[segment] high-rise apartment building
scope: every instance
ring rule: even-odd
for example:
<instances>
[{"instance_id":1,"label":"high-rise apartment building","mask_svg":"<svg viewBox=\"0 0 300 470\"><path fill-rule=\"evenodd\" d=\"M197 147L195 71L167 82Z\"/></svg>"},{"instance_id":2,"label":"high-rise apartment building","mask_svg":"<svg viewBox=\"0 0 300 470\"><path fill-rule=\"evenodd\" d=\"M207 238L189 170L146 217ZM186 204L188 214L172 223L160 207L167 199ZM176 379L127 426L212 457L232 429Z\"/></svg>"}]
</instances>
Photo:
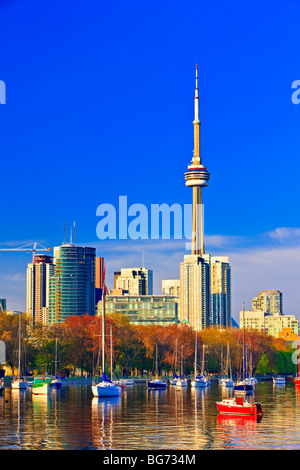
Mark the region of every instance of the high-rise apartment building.
<instances>
[{"instance_id":1,"label":"high-rise apartment building","mask_svg":"<svg viewBox=\"0 0 300 470\"><path fill-rule=\"evenodd\" d=\"M180 292L180 279L165 279L163 280L162 281L162 294L165 295L169 295L177 297L179 300Z\"/></svg>"},{"instance_id":2,"label":"high-rise apartment building","mask_svg":"<svg viewBox=\"0 0 300 470\"><path fill-rule=\"evenodd\" d=\"M252 303L252 310L261 310L268 314L273 315L283 315L283 306L282 293L277 290L265 290L260 292L259 292L257 297L253 298Z\"/></svg>"},{"instance_id":3,"label":"high-rise apartment building","mask_svg":"<svg viewBox=\"0 0 300 470\"><path fill-rule=\"evenodd\" d=\"M7 303L6 299L0 299L0 312L2 313L6 313L7 307Z\"/></svg>"},{"instance_id":4,"label":"high-rise apartment building","mask_svg":"<svg viewBox=\"0 0 300 470\"><path fill-rule=\"evenodd\" d=\"M114 273L114 289L120 289L127 292L131 295L153 295L153 271L147 268L143 267L141 268L123 268L119 271Z\"/></svg>"},{"instance_id":5,"label":"high-rise apartment building","mask_svg":"<svg viewBox=\"0 0 300 470\"><path fill-rule=\"evenodd\" d=\"M33 324L48 324L49 318L48 319L49 311L49 287L50 279L55 273L55 268L51 256L40 254L35 254L33 258L33 262L28 264L27 271L27 286L26 309L27 313L32 319Z\"/></svg>"},{"instance_id":6,"label":"high-rise apartment building","mask_svg":"<svg viewBox=\"0 0 300 470\"><path fill-rule=\"evenodd\" d=\"M179 300L180 311L179 318L180 322L187 322L195 329L200 330L210 326L210 320L211 302L210 293L210 271L209 256L204 255L200 256L196 255L184 255L184 262L180 264L180 302Z\"/></svg>"},{"instance_id":7,"label":"high-rise apartment building","mask_svg":"<svg viewBox=\"0 0 300 470\"><path fill-rule=\"evenodd\" d=\"M69 316L86 314L95 315L95 269L96 249L89 247L83 247L72 244L65 244L54 248L55 275L50 280L49 307L49 323L64 322Z\"/></svg>"},{"instance_id":8,"label":"high-rise apartment building","mask_svg":"<svg viewBox=\"0 0 300 470\"><path fill-rule=\"evenodd\" d=\"M215 256L210 258L210 270L211 306L211 311L210 324L212 325L228 327L231 326L231 268L227 257L221 256Z\"/></svg>"},{"instance_id":9,"label":"high-rise apartment building","mask_svg":"<svg viewBox=\"0 0 300 470\"><path fill-rule=\"evenodd\" d=\"M230 266L226 257L214 257L205 253L204 244L204 234L202 189L207 186L210 176L206 168L202 163L200 152L200 132L198 78L198 71L196 67L195 114L193 123L194 127L194 147L193 158L185 175L186 185L193 189L192 253L184 256L184 260L180 266L180 286L179 321L186 321L194 328L198 330L214 325L221 327L231 326L231 285Z\"/></svg>"},{"instance_id":10,"label":"high-rise apartment building","mask_svg":"<svg viewBox=\"0 0 300 470\"><path fill-rule=\"evenodd\" d=\"M95 268L95 286L96 292L95 290L96 302L96 306L99 300L100 301L102 297L102 294L104 286L104 258L102 257L96 257Z\"/></svg>"}]
</instances>

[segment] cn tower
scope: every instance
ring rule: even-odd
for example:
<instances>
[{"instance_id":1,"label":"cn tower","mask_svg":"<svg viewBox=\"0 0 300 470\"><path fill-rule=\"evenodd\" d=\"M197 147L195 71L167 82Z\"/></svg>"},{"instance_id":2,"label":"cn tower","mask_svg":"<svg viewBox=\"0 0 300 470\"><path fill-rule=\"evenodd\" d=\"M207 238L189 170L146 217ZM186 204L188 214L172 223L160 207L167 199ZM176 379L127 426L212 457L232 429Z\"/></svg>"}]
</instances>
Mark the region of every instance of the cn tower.
<instances>
[{"instance_id":1,"label":"cn tower","mask_svg":"<svg viewBox=\"0 0 300 470\"><path fill-rule=\"evenodd\" d=\"M198 78L198 67L196 64L196 84L194 106L194 119L193 123L194 127L194 145L193 158L191 164L188 166L188 170L185 174L186 186L193 188L193 211L192 234L192 255L201 255L205 253L204 244L203 210L202 193L202 188L208 186L208 183L210 176L205 166L202 164L200 152L200 127L201 123L199 119L199 101Z\"/></svg>"}]
</instances>

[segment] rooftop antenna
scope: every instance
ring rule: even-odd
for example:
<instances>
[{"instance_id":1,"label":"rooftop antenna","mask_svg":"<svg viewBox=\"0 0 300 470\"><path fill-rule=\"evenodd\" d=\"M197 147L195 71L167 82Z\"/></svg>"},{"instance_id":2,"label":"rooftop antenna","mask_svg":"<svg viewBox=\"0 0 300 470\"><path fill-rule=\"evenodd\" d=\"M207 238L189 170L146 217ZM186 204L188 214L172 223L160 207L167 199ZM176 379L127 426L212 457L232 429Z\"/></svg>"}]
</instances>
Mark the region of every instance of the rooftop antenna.
<instances>
[{"instance_id":1,"label":"rooftop antenna","mask_svg":"<svg viewBox=\"0 0 300 470\"><path fill-rule=\"evenodd\" d=\"M74 238L74 246L75 244L75 220L73 224L74 230L73 236Z\"/></svg>"}]
</instances>

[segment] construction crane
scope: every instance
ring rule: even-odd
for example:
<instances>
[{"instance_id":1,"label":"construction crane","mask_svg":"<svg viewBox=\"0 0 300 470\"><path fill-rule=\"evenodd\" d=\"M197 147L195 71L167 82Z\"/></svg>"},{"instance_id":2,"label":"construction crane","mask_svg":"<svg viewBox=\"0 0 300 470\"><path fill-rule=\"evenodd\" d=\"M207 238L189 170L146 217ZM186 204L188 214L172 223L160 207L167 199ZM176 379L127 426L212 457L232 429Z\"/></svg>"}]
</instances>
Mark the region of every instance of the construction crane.
<instances>
[{"instance_id":1,"label":"construction crane","mask_svg":"<svg viewBox=\"0 0 300 470\"><path fill-rule=\"evenodd\" d=\"M33 253L33 263L36 251L49 251L52 249L48 248L47 248L35 242L35 243L30 244L26 245L16 248L0 248L0 251L26 251L28 254L31 250Z\"/></svg>"}]
</instances>

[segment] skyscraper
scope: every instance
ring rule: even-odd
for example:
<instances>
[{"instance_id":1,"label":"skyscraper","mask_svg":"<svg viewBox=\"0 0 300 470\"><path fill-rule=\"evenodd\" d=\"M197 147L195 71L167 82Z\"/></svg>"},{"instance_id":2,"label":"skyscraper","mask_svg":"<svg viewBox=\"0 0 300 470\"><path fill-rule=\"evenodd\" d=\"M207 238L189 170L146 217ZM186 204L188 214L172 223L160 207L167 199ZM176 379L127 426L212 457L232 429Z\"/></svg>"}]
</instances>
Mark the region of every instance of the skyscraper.
<instances>
[{"instance_id":1,"label":"skyscraper","mask_svg":"<svg viewBox=\"0 0 300 470\"><path fill-rule=\"evenodd\" d=\"M253 298L252 303L252 310L263 310L266 314L275 315L283 315L283 306L282 293L277 290L266 290L258 293L257 297Z\"/></svg>"},{"instance_id":2,"label":"skyscraper","mask_svg":"<svg viewBox=\"0 0 300 470\"><path fill-rule=\"evenodd\" d=\"M153 295L153 271L147 268L143 267L141 268L122 268L121 271L114 272L114 288L123 290L127 291L131 295Z\"/></svg>"},{"instance_id":3,"label":"skyscraper","mask_svg":"<svg viewBox=\"0 0 300 470\"><path fill-rule=\"evenodd\" d=\"M96 306L99 300L100 301L102 297L102 293L104 286L104 278L103 280L104 274L104 258L102 257L96 257L95 270L95 285L96 293L95 291L96 299Z\"/></svg>"},{"instance_id":4,"label":"skyscraper","mask_svg":"<svg viewBox=\"0 0 300 470\"><path fill-rule=\"evenodd\" d=\"M6 313L7 307L7 303L6 299L0 299L0 312L2 313Z\"/></svg>"},{"instance_id":5,"label":"skyscraper","mask_svg":"<svg viewBox=\"0 0 300 470\"><path fill-rule=\"evenodd\" d=\"M51 256L40 254L35 254L33 258L33 263L29 263L27 269L27 297L26 301L27 305L26 308L27 312L31 317L34 324L42 323L43 324L48 324L49 304L49 286L50 278L55 274L55 268Z\"/></svg>"},{"instance_id":6,"label":"skyscraper","mask_svg":"<svg viewBox=\"0 0 300 470\"><path fill-rule=\"evenodd\" d=\"M186 321L194 328L198 330L203 329L211 325L224 326L231 326L231 291L230 268L227 257L213 257L205 252L202 189L207 186L210 176L206 168L202 163L200 148L200 131L198 77L198 69L196 65L196 84L194 106L194 145L193 158L185 175L186 186L193 188L192 248L190 255L185 255L180 267L180 287L179 320Z\"/></svg>"},{"instance_id":7,"label":"skyscraper","mask_svg":"<svg viewBox=\"0 0 300 470\"><path fill-rule=\"evenodd\" d=\"M49 311L49 319L50 323L62 322L68 317L74 315L82 315L84 314L95 315L95 266L96 248L78 246L71 243L69 244L64 243L62 246L54 248L54 260L56 268L55 274L50 280Z\"/></svg>"}]
</instances>

